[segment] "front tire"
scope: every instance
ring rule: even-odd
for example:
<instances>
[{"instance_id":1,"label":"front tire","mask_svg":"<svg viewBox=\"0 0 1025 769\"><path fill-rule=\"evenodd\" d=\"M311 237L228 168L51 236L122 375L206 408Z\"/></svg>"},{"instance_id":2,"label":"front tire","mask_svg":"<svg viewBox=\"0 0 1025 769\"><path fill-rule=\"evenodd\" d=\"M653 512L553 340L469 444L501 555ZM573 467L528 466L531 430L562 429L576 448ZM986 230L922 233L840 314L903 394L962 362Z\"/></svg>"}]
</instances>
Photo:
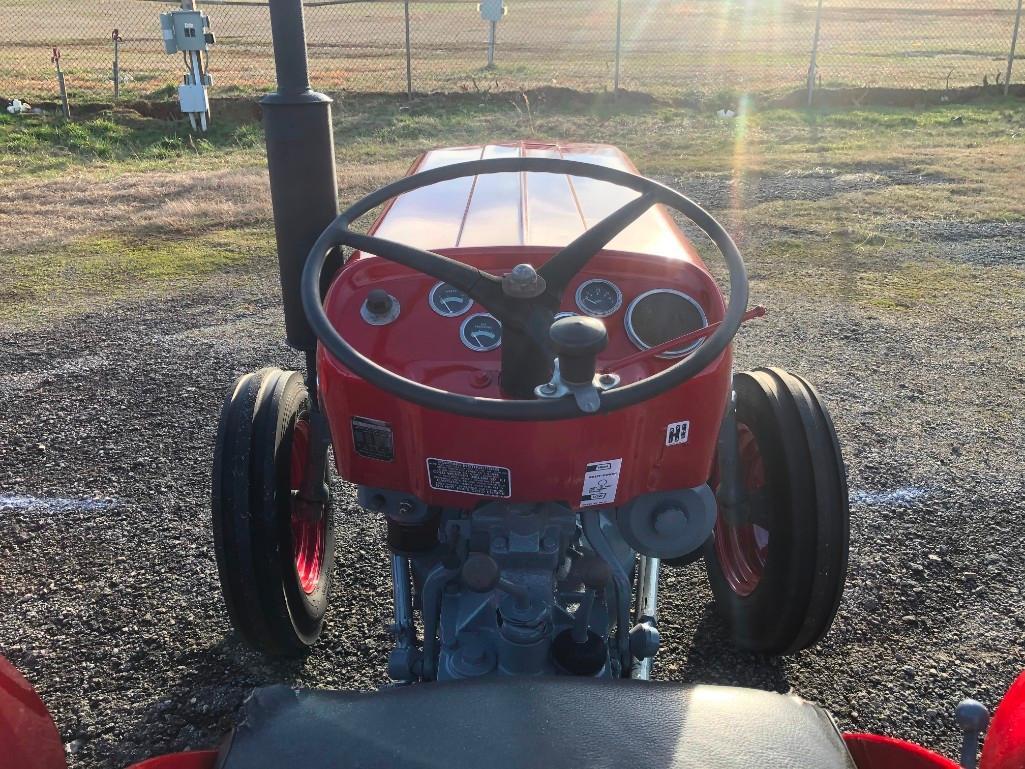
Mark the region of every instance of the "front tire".
<instances>
[{"instance_id":1,"label":"front tire","mask_svg":"<svg viewBox=\"0 0 1025 769\"><path fill-rule=\"evenodd\" d=\"M268 368L241 377L222 407L214 460L212 503L214 540L222 592L232 624L252 648L273 656L301 656L319 638L326 613L334 559L334 534L330 503L325 506L316 522L301 515L294 499L301 486L310 451L310 402L301 374Z\"/></svg>"},{"instance_id":2,"label":"front tire","mask_svg":"<svg viewBox=\"0 0 1025 769\"><path fill-rule=\"evenodd\" d=\"M845 584L849 541L849 510L845 468L832 420L814 388L803 379L780 369L768 368L735 375L739 470L751 507L746 519L730 521L721 509L712 536L705 546L705 561L717 608L728 625L734 644L743 649L768 653L790 653L813 645L829 630L836 613Z\"/></svg>"}]
</instances>

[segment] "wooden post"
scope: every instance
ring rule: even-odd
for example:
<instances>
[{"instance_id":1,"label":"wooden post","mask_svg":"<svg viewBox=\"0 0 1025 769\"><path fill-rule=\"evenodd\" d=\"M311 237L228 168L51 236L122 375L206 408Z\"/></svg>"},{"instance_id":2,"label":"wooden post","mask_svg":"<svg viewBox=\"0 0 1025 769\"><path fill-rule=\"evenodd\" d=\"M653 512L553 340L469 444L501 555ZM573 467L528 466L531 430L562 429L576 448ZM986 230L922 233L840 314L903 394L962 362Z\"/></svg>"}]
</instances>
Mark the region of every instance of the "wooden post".
<instances>
[{"instance_id":1,"label":"wooden post","mask_svg":"<svg viewBox=\"0 0 1025 769\"><path fill-rule=\"evenodd\" d=\"M51 60L55 66L62 105L62 110L65 118L70 120L70 108L66 88L65 77L60 64L61 55L58 47L52 48L52 55Z\"/></svg>"}]
</instances>

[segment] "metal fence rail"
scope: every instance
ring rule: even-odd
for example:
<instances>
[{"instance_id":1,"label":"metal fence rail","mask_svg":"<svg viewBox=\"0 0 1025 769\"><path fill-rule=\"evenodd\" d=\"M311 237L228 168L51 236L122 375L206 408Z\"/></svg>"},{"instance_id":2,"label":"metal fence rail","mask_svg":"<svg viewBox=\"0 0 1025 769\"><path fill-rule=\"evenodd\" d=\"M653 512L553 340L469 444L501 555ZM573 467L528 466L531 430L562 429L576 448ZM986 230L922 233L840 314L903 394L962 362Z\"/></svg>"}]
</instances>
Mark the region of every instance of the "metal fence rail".
<instances>
[{"instance_id":1,"label":"metal fence rail","mask_svg":"<svg viewBox=\"0 0 1025 769\"><path fill-rule=\"evenodd\" d=\"M318 88L331 91L376 92L505 90L555 84L594 92L622 87L664 96L707 95L722 91L760 93L789 91L809 85L938 88L983 84L1003 85L1009 77L1023 78L1023 66L1013 67L1021 12L1021 0L781 0L506 0L507 14L497 25L493 68L488 68L488 23L481 18L476 0L314 0L306 3L312 76ZM0 34L0 97L56 98L56 80L51 60L51 48L59 46L69 89L74 97L110 100L113 96L113 31L118 29L122 98L169 97L179 77L180 61L163 53L157 16L176 3L162 0L7 0L8 12ZM210 16L218 40L209 57L215 96L262 91L272 85L274 75L267 5L259 0L199 0Z\"/></svg>"}]
</instances>

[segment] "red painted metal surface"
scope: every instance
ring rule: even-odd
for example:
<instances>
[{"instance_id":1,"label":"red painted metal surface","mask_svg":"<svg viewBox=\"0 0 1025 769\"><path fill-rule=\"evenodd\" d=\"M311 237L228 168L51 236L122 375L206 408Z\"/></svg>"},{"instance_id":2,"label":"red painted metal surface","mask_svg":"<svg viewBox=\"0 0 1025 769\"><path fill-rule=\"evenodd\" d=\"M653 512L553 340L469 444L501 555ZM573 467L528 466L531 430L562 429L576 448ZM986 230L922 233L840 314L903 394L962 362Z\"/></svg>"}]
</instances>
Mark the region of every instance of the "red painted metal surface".
<instances>
[{"instance_id":1,"label":"red painted metal surface","mask_svg":"<svg viewBox=\"0 0 1025 769\"><path fill-rule=\"evenodd\" d=\"M1025 672L1023 672L1012 685L997 708L986 734L980 762L980 769L1025 769Z\"/></svg>"},{"instance_id":2,"label":"red painted metal surface","mask_svg":"<svg viewBox=\"0 0 1025 769\"><path fill-rule=\"evenodd\" d=\"M338 471L351 482L409 492L431 504L466 508L487 497L430 488L425 460L432 458L508 468L511 501L565 501L577 508L587 463L623 459L615 503L621 504L645 492L696 486L707 482L731 376L730 349L687 384L638 406L603 415L548 423L500 422L453 416L400 401L352 374L319 349L320 394L331 428ZM521 261L541 265L562 245L637 194L608 184L554 174L501 174L445 183L399 197L374 225L375 234L433 250L501 275ZM356 253L335 279L325 302L328 317L355 348L375 362L411 380L455 392L499 399L500 350L474 352L460 342L460 326L465 317L485 310L477 305L460 317L445 319L429 308L428 295L436 281L377 257ZM721 321L725 309L720 292L696 252L660 206L626 229L576 277L566 292L563 309L576 311L574 293L582 281L599 276L613 281L623 291L623 306L604 320L611 339L599 367L638 352L627 336L623 320L632 299L657 286L683 291L700 303L710 323ZM428 152L410 171L424 170L447 162L519 152L595 161L634 171L628 159L616 148L598 145L549 146L520 144ZM356 454L350 425L353 416L385 421L394 432L395 456L391 462ZM388 326L369 326L359 316L361 305L372 288L383 288L399 300L402 315ZM615 372L628 384L665 368L674 361L650 359L631 363ZM666 425L690 420L688 443L666 447Z\"/></svg>"},{"instance_id":3,"label":"red painted metal surface","mask_svg":"<svg viewBox=\"0 0 1025 769\"><path fill-rule=\"evenodd\" d=\"M851 733L842 735L858 769L960 769L957 763L915 744L892 738L870 734Z\"/></svg>"},{"instance_id":4,"label":"red painted metal surface","mask_svg":"<svg viewBox=\"0 0 1025 769\"><path fill-rule=\"evenodd\" d=\"M193 751L182 753L178 753L155 757L132 765L127 769L214 769L218 755L217 751Z\"/></svg>"},{"instance_id":5,"label":"red painted metal surface","mask_svg":"<svg viewBox=\"0 0 1025 769\"><path fill-rule=\"evenodd\" d=\"M757 587L763 575L768 556L769 532L763 528L750 523L734 525L730 524L726 516L721 514L717 517L714 532L714 542L717 558L724 577L734 592L743 597L750 595ZM765 468L755 437L747 425L737 422L739 457L743 483L747 493L753 496L765 488Z\"/></svg>"},{"instance_id":6,"label":"red painted metal surface","mask_svg":"<svg viewBox=\"0 0 1025 769\"><path fill-rule=\"evenodd\" d=\"M21 769L66 769L64 747L47 708L28 682L5 658L0 657L0 766Z\"/></svg>"},{"instance_id":7,"label":"red painted metal surface","mask_svg":"<svg viewBox=\"0 0 1025 769\"><path fill-rule=\"evenodd\" d=\"M327 519L323 516L317 521L311 521L301 513L300 507L293 501L291 520L295 565L301 588L309 595L315 591L320 577L324 556ZM309 422L301 418L296 423L293 435L290 461L290 487L293 492L293 500L302 487L303 478L308 459L309 447Z\"/></svg>"}]
</instances>

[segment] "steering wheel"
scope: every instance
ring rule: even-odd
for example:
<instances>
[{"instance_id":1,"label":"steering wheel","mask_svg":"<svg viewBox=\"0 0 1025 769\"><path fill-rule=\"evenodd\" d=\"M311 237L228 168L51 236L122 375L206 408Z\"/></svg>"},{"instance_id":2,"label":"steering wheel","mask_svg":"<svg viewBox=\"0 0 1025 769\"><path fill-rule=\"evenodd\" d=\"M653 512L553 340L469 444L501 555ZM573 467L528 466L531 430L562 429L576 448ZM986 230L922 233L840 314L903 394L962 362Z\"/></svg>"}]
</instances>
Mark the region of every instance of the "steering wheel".
<instances>
[{"instance_id":1,"label":"steering wheel","mask_svg":"<svg viewBox=\"0 0 1025 769\"><path fill-rule=\"evenodd\" d=\"M579 417L585 414L574 398L542 399L500 399L471 396L438 389L410 380L387 370L355 350L335 328L325 313L321 293L321 276L328 254L337 247L346 246L385 258L452 285L482 305L501 322L507 333L521 335L518 352L526 350L552 367L550 328L569 281L613 238L655 204L663 204L685 215L714 242L728 266L730 294L725 316L715 331L695 351L666 369L637 382L600 392L600 401L590 413L606 413L647 401L695 376L724 351L742 324L750 290L741 254L725 229L705 210L681 193L647 178L621 170L578 161L550 158L521 157L489 159L451 164L405 177L370 193L340 214L322 233L311 249L302 277L301 292L306 316L318 339L335 359L359 376L392 395L434 410L475 418L516 421L550 421ZM351 222L396 196L444 181L473 176L512 172L563 174L613 183L641 194L618 209L557 252L533 274L533 289L523 284L510 286L510 280L436 253L349 230Z\"/></svg>"}]
</instances>

